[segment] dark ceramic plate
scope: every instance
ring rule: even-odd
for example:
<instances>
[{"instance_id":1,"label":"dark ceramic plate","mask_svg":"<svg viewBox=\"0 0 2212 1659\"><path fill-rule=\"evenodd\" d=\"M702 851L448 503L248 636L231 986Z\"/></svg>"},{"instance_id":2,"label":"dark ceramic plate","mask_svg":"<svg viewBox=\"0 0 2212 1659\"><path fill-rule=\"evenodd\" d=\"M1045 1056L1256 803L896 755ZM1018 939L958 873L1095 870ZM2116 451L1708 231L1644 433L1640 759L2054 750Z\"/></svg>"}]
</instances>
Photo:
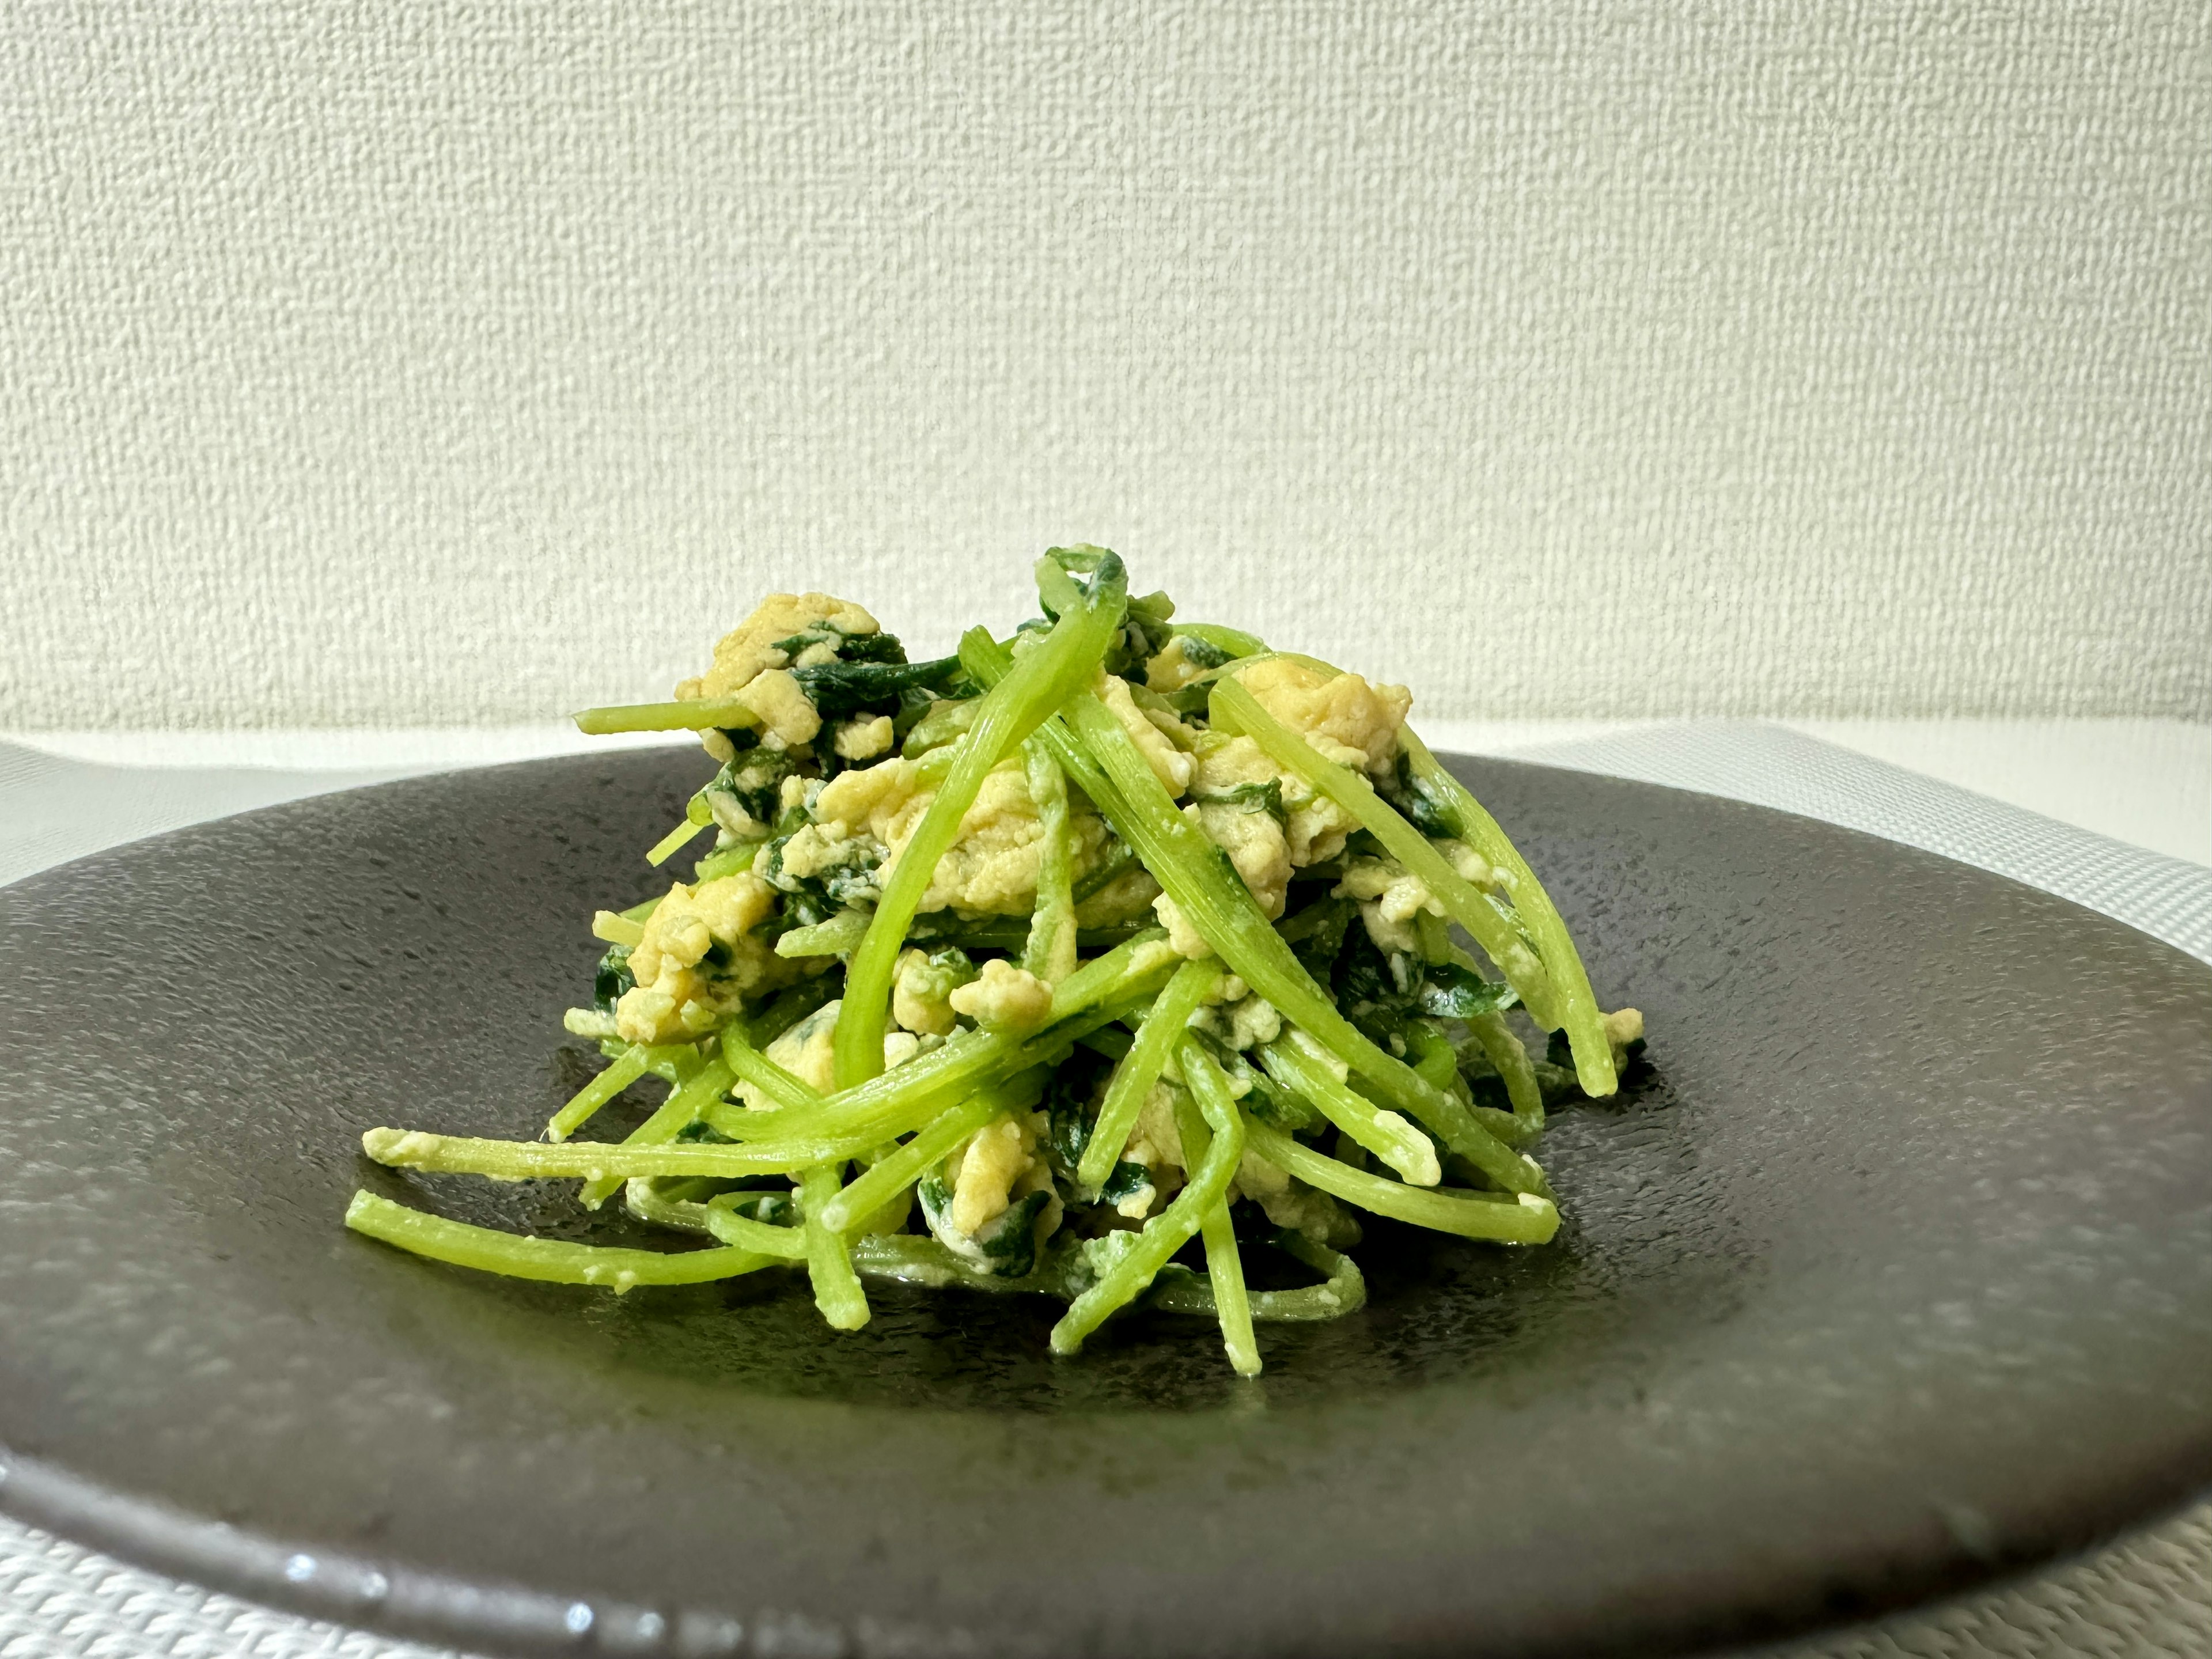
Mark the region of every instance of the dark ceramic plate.
<instances>
[{"instance_id":1,"label":"dark ceramic plate","mask_svg":"<svg viewBox=\"0 0 2212 1659\"><path fill-rule=\"evenodd\" d=\"M324 1615L499 1651L817 1655L1535 1654L1692 1648L1862 1616L2050 1557L2183 1500L2212 1474L2212 969L2105 918L1961 866L1813 822L1647 786L1496 763L1464 769L1553 884L1606 998L1647 1011L1654 1066L1626 1098L1566 1113L1544 1148L1571 1221L1552 1249L1519 1252L1375 1231L1370 1308L1334 1325L1265 1329L1265 1380L1236 1382L1206 1328L1162 1315L1115 1328L1072 1364L1047 1357L1049 1305L877 1289L868 1329L830 1334L791 1281L613 1297L470 1276L343 1234L339 1212L361 1182L453 1213L581 1237L566 1190L390 1177L357 1158L358 1132L383 1122L528 1137L586 1066L556 1022L592 967L587 912L647 889L637 854L678 811L697 757L636 751L418 781L275 808L108 853L5 890L0 933L0 1501L25 1517L179 1574Z\"/></svg>"}]
</instances>

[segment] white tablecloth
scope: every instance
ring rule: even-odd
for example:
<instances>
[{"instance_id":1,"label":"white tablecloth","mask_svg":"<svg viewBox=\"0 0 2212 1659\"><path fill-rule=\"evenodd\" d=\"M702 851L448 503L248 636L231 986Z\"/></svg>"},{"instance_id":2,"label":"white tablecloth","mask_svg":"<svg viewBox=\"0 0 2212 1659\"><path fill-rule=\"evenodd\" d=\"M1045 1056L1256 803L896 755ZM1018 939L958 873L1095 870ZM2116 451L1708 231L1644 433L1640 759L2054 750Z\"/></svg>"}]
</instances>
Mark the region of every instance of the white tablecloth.
<instances>
[{"instance_id":1,"label":"white tablecloth","mask_svg":"<svg viewBox=\"0 0 2212 1659\"><path fill-rule=\"evenodd\" d=\"M2129 845L1776 726L1717 723L1631 729L1521 746L1525 757L1734 797L1848 825L2027 881L2120 919L2212 963L2212 867ZM2212 1651L2212 1503L2204 1503L2092 1556L1958 1601L1786 1647L1789 1659L1864 1659L1907 1655L1932 1659L2051 1659L2075 1655L2192 1659ZM434 1650L311 1621L163 1578L0 1516L0 1659L199 1659L250 1655L258 1659L428 1659ZM160 768L100 765L0 742L0 883L120 842L252 806L512 751L482 743L430 738L350 748L360 764L347 770L210 764Z\"/></svg>"}]
</instances>

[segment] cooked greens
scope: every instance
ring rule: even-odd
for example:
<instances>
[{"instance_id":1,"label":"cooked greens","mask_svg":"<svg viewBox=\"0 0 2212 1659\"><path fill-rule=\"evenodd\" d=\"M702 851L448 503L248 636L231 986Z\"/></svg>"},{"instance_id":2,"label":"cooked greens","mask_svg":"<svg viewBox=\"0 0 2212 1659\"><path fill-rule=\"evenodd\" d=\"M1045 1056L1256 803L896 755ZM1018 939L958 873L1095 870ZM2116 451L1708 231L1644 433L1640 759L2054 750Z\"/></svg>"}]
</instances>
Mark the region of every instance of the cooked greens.
<instances>
[{"instance_id":1,"label":"cooked greens","mask_svg":"<svg viewBox=\"0 0 2212 1659\"><path fill-rule=\"evenodd\" d=\"M428 1172L578 1180L587 1208L609 1202L696 1248L617 1249L518 1237L449 1221L358 1193L347 1224L414 1253L494 1273L616 1289L803 1269L826 1322L845 1330L869 1322L866 1279L1045 1294L1068 1303L1050 1347L1070 1355L1110 1318L1139 1306L1213 1320L1237 1372L1261 1370L1255 1322L1338 1318L1364 1305L1358 1213L1498 1244L1545 1243L1560 1217L1533 1147L1553 1104L1607 1092L1644 1035L1635 1010L1601 1013L1560 915L1501 828L1405 726L1410 696L1217 625L1179 623L1165 594L1133 595L1117 556L1085 545L1053 550L1036 566L1040 614L1003 637L973 628L952 654L919 664L860 606L820 593L771 596L671 702L592 710L585 731L696 730L718 768L646 859L656 866L712 831L689 881L591 923L606 949L568 1026L609 1061L528 1143L375 1127L362 1146L377 1163ZM620 1141L575 1139L624 1089L665 1084L659 1106ZM1247 1283L1247 1252L1278 1257L1260 1280L1261 1289ZM1538 1060L1522 1030L1550 1034Z\"/></svg>"}]
</instances>

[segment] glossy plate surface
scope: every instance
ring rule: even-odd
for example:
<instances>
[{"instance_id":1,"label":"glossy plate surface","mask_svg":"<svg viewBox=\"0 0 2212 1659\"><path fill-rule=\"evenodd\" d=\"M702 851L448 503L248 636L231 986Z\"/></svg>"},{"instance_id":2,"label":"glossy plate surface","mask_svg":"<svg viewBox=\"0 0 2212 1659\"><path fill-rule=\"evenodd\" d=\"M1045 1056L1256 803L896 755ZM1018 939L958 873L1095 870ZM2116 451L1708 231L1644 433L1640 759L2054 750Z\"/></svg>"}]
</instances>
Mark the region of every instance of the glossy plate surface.
<instances>
[{"instance_id":1,"label":"glossy plate surface","mask_svg":"<svg viewBox=\"0 0 2212 1659\"><path fill-rule=\"evenodd\" d=\"M346 1195L362 1182L466 1218L613 1239L621 1222L578 1223L569 1188L392 1176L358 1158L359 1131L380 1123L527 1138L588 1068L557 1018L590 979L589 912L652 890L639 857L700 780L696 754L634 751L427 779L294 804L121 848L0 892L0 1504L32 1520L178 1573L332 1617L514 1653L1506 1655L1691 1648L1860 1616L2075 1548L2212 1480L2212 969L2118 924L2014 884L1846 830L1654 787L1494 762L1462 768L1544 875L1584 945L1602 1000L1646 1011L1654 1066L1631 1096L1562 1115L1542 1149L1570 1220L1554 1247L1521 1252L1372 1231L1368 1310L1328 1327L1262 1328L1266 1378L1240 1385L1206 1327L1160 1315L1114 1327L1072 1364L1046 1354L1051 1305L872 1287L876 1321L857 1335L823 1329L798 1279L612 1296L488 1279L414 1260L340 1231Z\"/></svg>"}]
</instances>

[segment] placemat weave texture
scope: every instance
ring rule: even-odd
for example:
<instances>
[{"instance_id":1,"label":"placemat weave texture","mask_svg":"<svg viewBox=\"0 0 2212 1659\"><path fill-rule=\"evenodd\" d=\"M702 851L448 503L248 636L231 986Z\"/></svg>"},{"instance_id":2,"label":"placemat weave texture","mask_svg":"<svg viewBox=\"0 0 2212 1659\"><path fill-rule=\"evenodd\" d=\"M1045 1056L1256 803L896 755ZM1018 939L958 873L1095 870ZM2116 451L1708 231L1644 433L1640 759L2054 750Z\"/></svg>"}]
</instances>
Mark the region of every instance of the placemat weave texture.
<instances>
[{"instance_id":1,"label":"placemat weave texture","mask_svg":"<svg viewBox=\"0 0 2212 1659\"><path fill-rule=\"evenodd\" d=\"M2212 868L2148 853L1772 726L1729 721L1650 729L1526 750L1523 757L1740 799L1860 829L2036 884L2118 918L2212 963ZM2212 1651L2212 1503L2204 1503L2092 1555L1953 1602L1771 1650L1770 1659L2051 1659L2075 1655L2106 1659L2193 1658ZM149 1573L0 1516L0 1659L428 1659L445 1651L299 1618ZM426 769L356 772L101 767L67 761L0 742L0 883L147 834L241 810Z\"/></svg>"}]
</instances>

